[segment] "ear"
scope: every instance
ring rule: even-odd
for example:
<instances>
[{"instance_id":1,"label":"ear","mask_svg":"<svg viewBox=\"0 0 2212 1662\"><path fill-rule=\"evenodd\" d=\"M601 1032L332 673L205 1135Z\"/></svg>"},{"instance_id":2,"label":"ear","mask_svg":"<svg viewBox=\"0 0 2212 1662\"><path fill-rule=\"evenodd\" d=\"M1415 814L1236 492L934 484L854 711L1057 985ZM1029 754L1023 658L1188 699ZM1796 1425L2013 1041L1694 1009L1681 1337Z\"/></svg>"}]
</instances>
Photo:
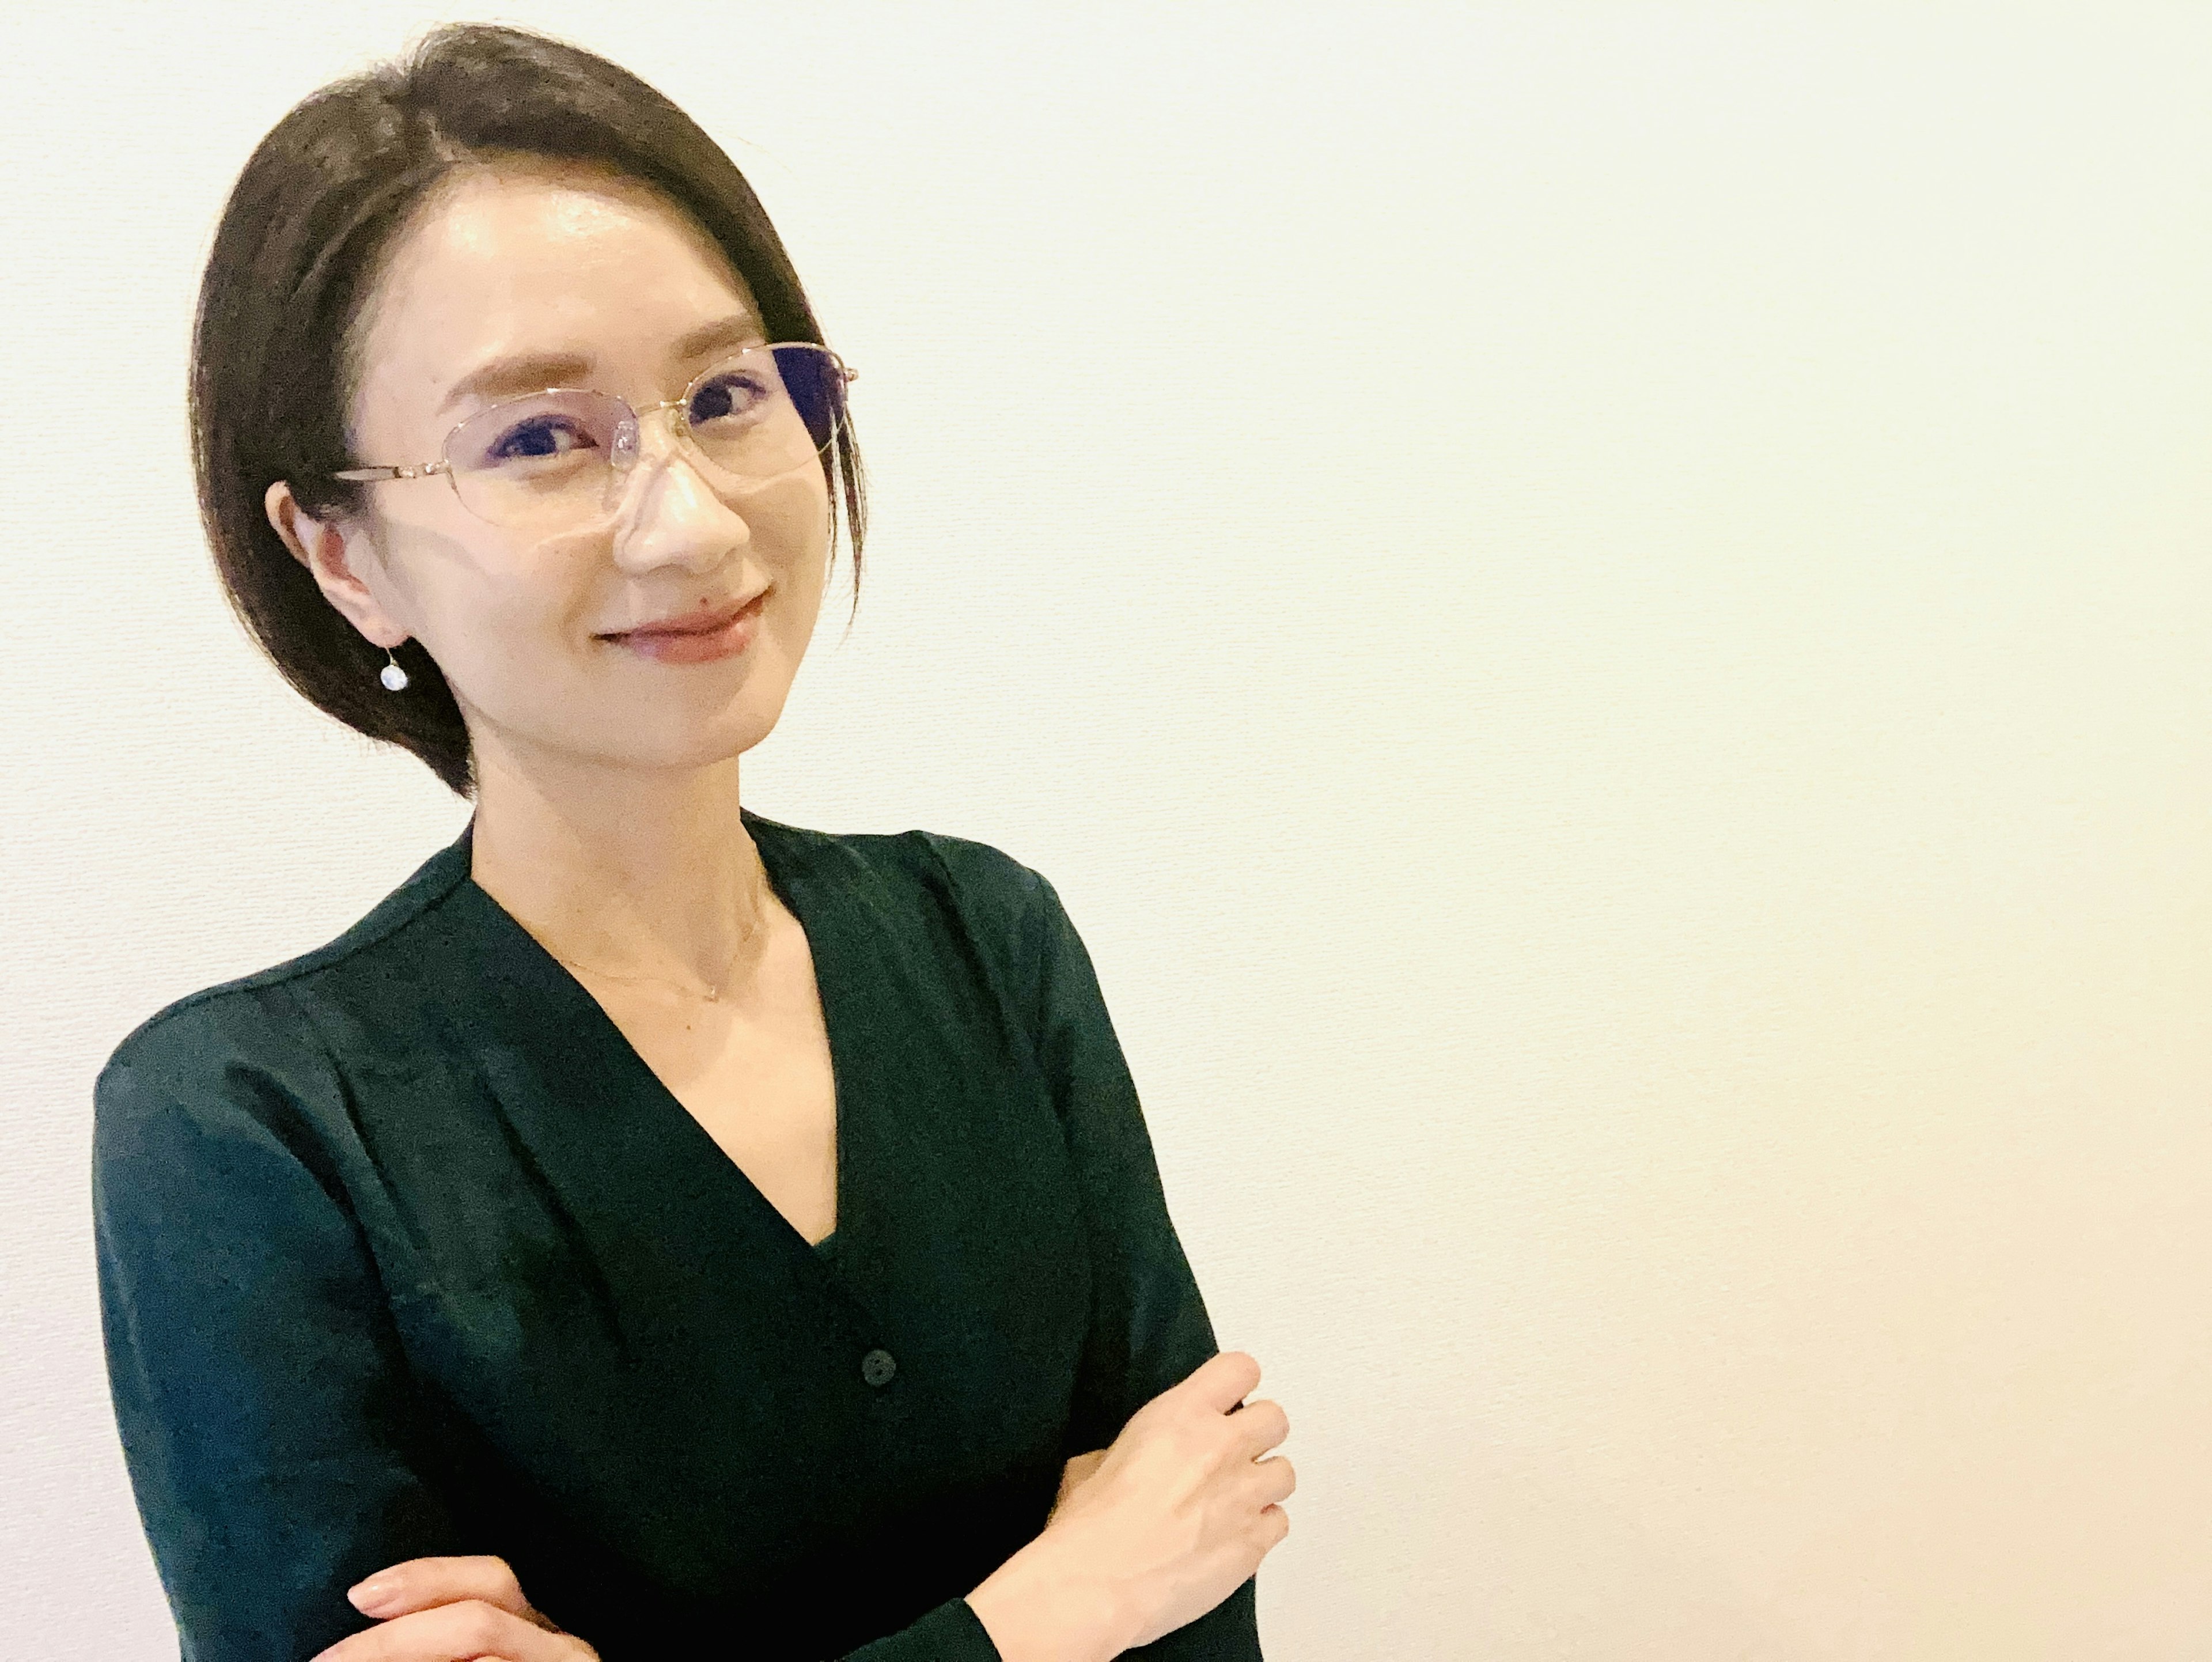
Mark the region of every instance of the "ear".
<instances>
[{"instance_id":1,"label":"ear","mask_svg":"<svg viewBox=\"0 0 2212 1662\"><path fill-rule=\"evenodd\" d=\"M378 554L365 528L356 523L314 517L301 506L286 480L271 484L264 497L264 510L271 525L291 553L309 570L331 606L355 624L363 636L378 647L391 648L405 642L411 631L391 618L356 568L357 563L374 566Z\"/></svg>"}]
</instances>

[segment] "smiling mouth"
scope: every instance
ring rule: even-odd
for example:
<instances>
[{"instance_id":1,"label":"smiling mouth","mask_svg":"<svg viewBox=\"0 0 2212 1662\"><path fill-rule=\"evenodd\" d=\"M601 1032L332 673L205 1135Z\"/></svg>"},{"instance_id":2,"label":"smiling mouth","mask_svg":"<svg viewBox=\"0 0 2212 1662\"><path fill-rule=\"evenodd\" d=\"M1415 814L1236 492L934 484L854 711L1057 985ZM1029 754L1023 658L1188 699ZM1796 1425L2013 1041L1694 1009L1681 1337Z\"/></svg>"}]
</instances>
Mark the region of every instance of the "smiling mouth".
<instances>
[{"instance_id":1,"label":"smiling mouth","mask_svg":"<svg viewBox=\"0 0 2212 1662\"><path fill-rule=\"evenodd\" d=\"M622 648L626 654L666 667L699 665L739 659L750 651L763 627L763 598L769 591L765 589L736 613L725 613L718 625L676 629L663 627L622 632L604 637L604 643Z\"/></svg>"},{"instance_id":2,"label":"smiling mouth","mask_svg":"<svg viewBox=\"0 0 2212 1662\"><path fill-rule=\"evenodd\" d=\"M765 588L738 609L723 611L679 624L666 624L606 634L596 637L605 641L641 641L672 640L719 633L739 619L757 616L768 592Z\"/></svg>"}]
</instances>

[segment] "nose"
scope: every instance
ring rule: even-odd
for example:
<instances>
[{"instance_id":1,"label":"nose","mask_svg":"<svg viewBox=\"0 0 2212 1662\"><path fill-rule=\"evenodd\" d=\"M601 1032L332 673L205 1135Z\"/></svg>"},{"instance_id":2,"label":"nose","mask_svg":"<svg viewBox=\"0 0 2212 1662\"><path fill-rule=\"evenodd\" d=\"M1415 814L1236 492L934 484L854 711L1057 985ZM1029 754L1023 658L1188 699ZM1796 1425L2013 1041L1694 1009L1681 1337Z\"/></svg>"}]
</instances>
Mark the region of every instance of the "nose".
<instances>
[{"instance_id":1,"label":"nose","mask_svg":"<svg viewBox=\"0 0 2212 1662\"><path fill-rule=\"evenodd\" d=\"M750 544L749 523L707 482L665 423L648 417L641 424L638 460L629 474L615 539L615 557L625 570L638 573L664 563L679 563L697 573L708 570Z\"/></svg>"}]
</instances>

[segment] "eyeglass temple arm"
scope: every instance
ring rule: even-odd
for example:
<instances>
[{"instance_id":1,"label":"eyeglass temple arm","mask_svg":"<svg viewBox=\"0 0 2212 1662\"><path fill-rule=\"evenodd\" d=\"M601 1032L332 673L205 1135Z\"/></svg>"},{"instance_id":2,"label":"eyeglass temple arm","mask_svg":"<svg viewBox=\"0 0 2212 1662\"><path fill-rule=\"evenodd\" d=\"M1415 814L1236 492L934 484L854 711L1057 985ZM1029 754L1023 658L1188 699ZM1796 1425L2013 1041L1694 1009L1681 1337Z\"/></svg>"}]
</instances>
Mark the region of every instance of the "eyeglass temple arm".
<instances>
[{"instance_id":1,"label":"eyeglass temple arm","mask_svg":"<svg viewBox=\"0 0 2212 1662\"><path fill-rule=\"evenodd\" d=\"M337 472L329 476L337 480L368 482L419 478L448 471L450 464L442 460L412 466L381 466L354 468Z\"/></svg>"}]
</instances>

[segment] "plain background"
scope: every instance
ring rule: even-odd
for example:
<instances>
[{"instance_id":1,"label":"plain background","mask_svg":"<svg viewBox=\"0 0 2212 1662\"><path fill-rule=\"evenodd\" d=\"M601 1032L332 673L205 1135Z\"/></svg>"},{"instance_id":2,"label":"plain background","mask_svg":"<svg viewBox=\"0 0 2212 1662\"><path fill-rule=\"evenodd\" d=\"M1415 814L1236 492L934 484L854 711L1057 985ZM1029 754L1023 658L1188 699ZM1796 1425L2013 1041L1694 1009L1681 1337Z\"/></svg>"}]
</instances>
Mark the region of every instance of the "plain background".
<instances>
[{"instance_id":1,"label":"plain background","mask_svg":"<svg viewBox=\"0 0 2212 1662\"><path fill-rule=\"evenodd\" d=\"M615 57L686 106L750 172L848 360L876 515L857 624L841 582L782 723L746 764L749 803L829 830L928 828L992 841L1052 877L1093 950L1223 1345L1252 1351L1292 1419L1293 1532L1261 1570L1261 1624L1271 1659L2178 1659L2212 1632L2212 1225L2204 1200L2212 1137L2212 10L2150 5L656 4L506 12ZM249 149L295 100L454 14L374 0L281 8L239 4L46 7L13 20L1 75L0 270L5 996L0 1653L90 1661L175 1654L110 1418L96 1321L87 1183L91 1077L118 1039L166 1001L327 941L458 831L467 811L415 762L334 728L259 661L220 600L194 515L181 399L191 302L216 213Z\"/></svg>"}]
</instances>

